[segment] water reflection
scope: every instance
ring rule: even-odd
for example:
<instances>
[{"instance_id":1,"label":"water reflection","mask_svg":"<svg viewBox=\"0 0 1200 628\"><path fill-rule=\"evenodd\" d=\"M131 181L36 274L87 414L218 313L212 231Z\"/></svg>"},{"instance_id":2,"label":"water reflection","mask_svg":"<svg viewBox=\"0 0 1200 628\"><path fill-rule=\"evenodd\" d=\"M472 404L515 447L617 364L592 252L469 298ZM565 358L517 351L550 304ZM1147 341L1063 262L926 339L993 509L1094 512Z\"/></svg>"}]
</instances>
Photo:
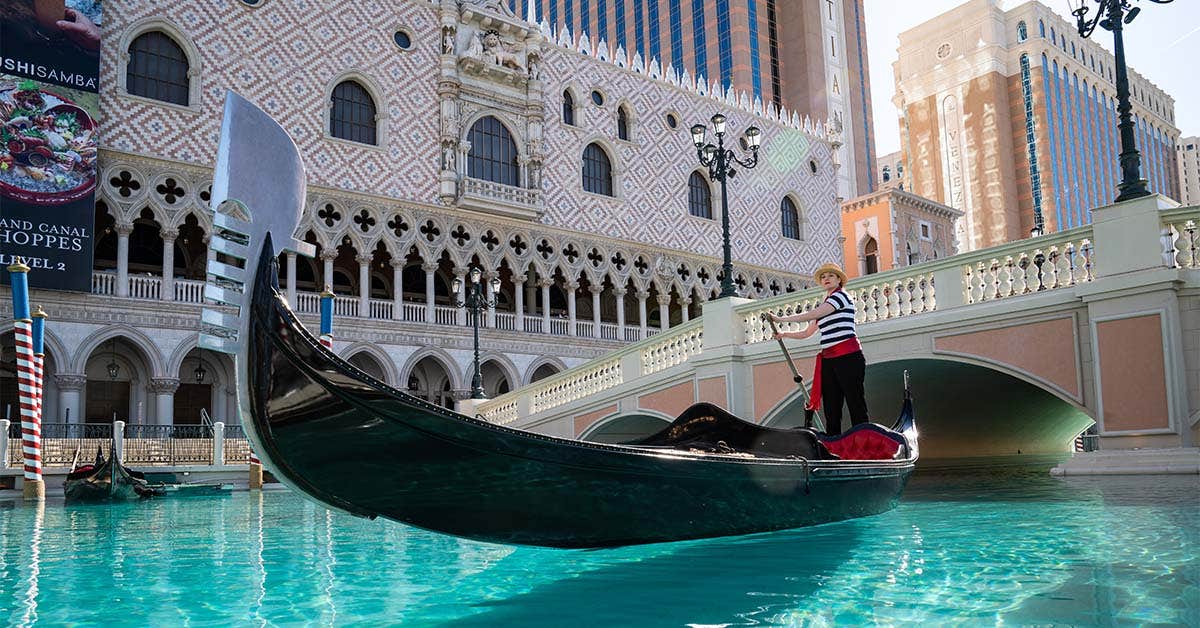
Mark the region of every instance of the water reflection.
<instances>
[{"instance_id":1,"label":"water reflection","mask_svg":"<svg viewBox=\"0 0 1200 628\"><path fill-rule=\"evenodd\" d=\"M830 625L916 623L1021 624L1200 624L1200 478L1049 478L1043 469L917 474L897 510L875 517L779 533L598 551L567 551L487 545L331 512L287 492L238 493L222 498L71 507L51 501L42 506L0 502L0 624L29 625L39 621L157 625L256 625L377 623L431 625Z\"/></svg>"}]
</instances>

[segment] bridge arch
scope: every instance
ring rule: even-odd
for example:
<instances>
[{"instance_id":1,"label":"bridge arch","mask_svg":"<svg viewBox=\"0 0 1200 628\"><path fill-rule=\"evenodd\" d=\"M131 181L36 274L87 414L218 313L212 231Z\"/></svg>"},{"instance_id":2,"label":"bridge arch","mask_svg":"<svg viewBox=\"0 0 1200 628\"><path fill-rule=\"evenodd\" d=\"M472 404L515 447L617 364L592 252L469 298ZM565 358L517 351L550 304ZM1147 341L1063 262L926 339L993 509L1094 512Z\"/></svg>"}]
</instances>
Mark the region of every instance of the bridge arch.
<instances>
[{"instance_id":1,"label":"bridge arch","mask_svg":"<svg viewBox=\"0 0 1200 628\"><path fill-rule=\"evenodd\" d=\"M866 380L867 402L873 421L889 426L898 415L903 401L903 370L909 371L923 458L962 458L988 456L1064 453L1070 451L1075 436L1094 423L1091 411L1057 386L1033 376L993 363L956 356L914 358L868 363ZM763 424L773 427L795 427L803 423L803 405L799 391L794 391L773 407L764 417ZM842 429L849 428L849 416L843 416Z\"/></svg>"},{"instance_id":2,"label":"bridge arch","mask_svg":"<svg viewBox=\"0 0 1200 628\"><path fill-rule=\"evenodd\" d=\"M673 418L663 413L652 410L643 409L632 413L616 414L602 419L588 427L579 435L579 439L593 442L608 443L621 443L645 437L657 432L671 423Z\"/></svg>"}]
</instances>

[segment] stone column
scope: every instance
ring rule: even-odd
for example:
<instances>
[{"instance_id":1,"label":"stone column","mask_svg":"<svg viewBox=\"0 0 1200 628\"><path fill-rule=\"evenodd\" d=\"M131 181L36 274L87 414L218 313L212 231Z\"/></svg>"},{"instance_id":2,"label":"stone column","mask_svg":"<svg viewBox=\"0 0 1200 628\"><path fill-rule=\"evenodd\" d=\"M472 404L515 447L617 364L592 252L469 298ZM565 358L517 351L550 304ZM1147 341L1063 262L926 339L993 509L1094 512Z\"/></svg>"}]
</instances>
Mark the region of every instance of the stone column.
<instances>
[{"instance_id":1,"label":"stone column","mask_svg":"<svg viewBox=\"0 0 1200 628\"><path fill-rule=\"evenodd\" d=\"M469 269L465 268L455 268L454 275L459 285L459 289L458 294L453 296L460 302L465 303L468 289L466 275ZM455 313L456 317L456 323L461 326L468 324L467 315L467 308L463 307L456 307Z\"/></svg>"},{"instance_id":2,"label":"stone column","mask_svg":"<svg viewBox=\"0 0 1200 628\"><path fill-rule=\"evenodd\" d=\"M576 313L576 294L579 284L574 281L569 281L564 285L567 291L568 301L568 336L577 336Z\"/></svg>"},{"instance_id":3,"label":"stone column","mask_svg":"<svg viewBox=\"0 0 1200 628\"><path fill-rule=\"evenodd\" d=\"M403 269L406 262L402 259L392 259L391 264L393 271L393 307L392 320L404 320L403 303Z\"/></svg>"},{"instance_id":4,"label":"stone column","mask_svg":"<svg viewBox=\"0 0 1200 628\"><path fill-rule=\"evenodd\" d=\"M162 281L160 291L160 299L166 301L173 301L175 297L173 268L174 256L174 244L178 236L178 230L174 229L161 229L161 235L163 243Z\"/></svg>"},{"instance_id":5,"label":"stone column","mask_svg":"<svg viewBox=\"0 0 1200 628\"><path fill-rule=\"evenodd\" d=\"M495 296L492 286L491 280L499 275L496 273L487 273L482 277L485 284L485 292L486 298L489 304L487 308L486 323L487 327L492 328L496 328L496 319Z\"/></svg>"},{"instance_id":6,"label":"stone column","mask_svg":"<svg viewBox=\"0 0 1200 628\"><path fill-rule=\"evenodd\" d=\"M293 252L286 252L287 283L287 296L289 304L293 309L297 308L296 293L297 289L296 282L296 268L297 254Z\"/></svg>"},{"instance_id":7,"label":"stone column","mask_svg":"<svg viewBox=\"0 0 1200 628\"><path fill-rule=\"evenodd\" d=\"M616 299L617 317L618 340L625 341L625 301L624 301L626 290L622 287L614 288L614 294Z\"/></svg>"},{"instance_id":8,"label":"stone column","mask_svg":"<svg viewBox=\"0 0 1200 628\"><path fill-rule=\"evenodd\" d=\"M117 275L116 296L123 297L128 297L129 293L128 268L128 260L129 238L133 228L132 224L117 224L115 229L118 236L117 265Z\"/></svg>"},{"instance_id":9,"label":"stone column","mask_svg":"<svg viewBox=\"0 0 1200 628\"><path fill-rule=\"evenodd\" d=\"M154 378L150 380L149 389L155 395L156 413L156 425L173 425L173 407L174 395L180 384L180 380L176 378Z\"/></svg>"},{"instance_id":10,"label":"stone column","mask_svg":"<svg viewBox=\"0 0 1200 628\"><path fill-rule=\"evenodd\" d=\"M82 423L81 410L81 392L85 387L87 379L85 374L55 374L55 381L59 396L59 410L62 416L54 419L67 423Z\"/></svg>"},{"instance_id":11,"label":"stone column","mask_svg":"<svg viewBox=\"0 0 1200 628\"><path fill-rule=\"evenodd\" d=\"M425 322L432 324L435 322L435 294L434 287L436 270L438 269L438 265L425 263L422 267L426 274L426 283L425 287L426 299L426 317Z\"/></svg>"},{"instance_id":12,"label":"stone column","mask_svg":"<svg viewBox=\"0 0 1200 628\"><path fill-rule=\"evenodd\" d=\"M212 439L213 455L212 465L216 466L224 466L224 445L225 423L218 421L214 421L213 426L213 435Z\"/></svg>"},{"instance_id":13,"label":"stone column","mask_svg":"<svg viewBox=\"0 0 1200 628\"><path fill-rule=\"evenodd\" d=\"M543 326L542 333L550 334L550 298L549 291L550 287L553 283L552 279L543 279L538 282L541 289L542 303L542 309L541 313L543 322Z\"/></svg>"},{"instance_id":14,"label":"stone column","mask_svg":"<svg viewBox=\"0 0 1200 628\"><path fill-rule=\"evenodd\" d=\"M666 331L670 326L669 305L671 301L671 297L669 293L668 294L658 294L657 301L659 305L660 321L660 331Z\"/></svg>"},{"instance_id":15,"label":"stone column","mask_svg":"<svg viewBox=\"0 0 1200 628\"><path fill-rule=\"evenodd\" d=\"M358 316L361 318L371 318L370 305L370 264L372 260L372 256L368 255L359 255L355 257L359 265L359 309Z\"/></svg>"},{"instance_id":16,"label":"stone column","mask_svg":"<svg viewBox=\"0 0 1200 628\"><path fill-rule=\"evenodd\" d=\"M525 299L529 306L529 312L531 316L539 313L537 307L537 298L536 291L539 284L536 276L528 279L525 284L525 291L526 289Z\"/></svg>"},{"instance_id":17,"label":"stone column","mask_svg":"<svg viewBox=\"0 0 1200 628\"><path fill-rule=\"evenodd\" d=\"M593 338L602 338L601 329L601 320L600 297L603 290L603 284L593 284L588 287L592 295L593 323Z\"/></svg>"},{"instance_id":18,"label":"stone column","mask_svg":"<svg viewBox=\"0 0 1200 628\"><path fill-rule=\"evenodd\" d=\"M334 261L337 256L337 252L335 248L334 250L323 250L320 256L323 263L322 285L317 287L319 293L324 287L332 290L333 282L333 267Z\"/></svg>"},{"instance_id":19,"label":"stone column","mask_svg":"<svg viewBox=\"0 0 1200 628\"><path fill-rule=\"evenodd\" d=\"M515 305L515 329L519 332L524 332L524 277L514 274L513 277Z\"/></svg>"},{"instance_id":20,"label":"stone column","mask_svg":"<svg viewBox=\"0 0 1200 628\"><path fill-rule=\"evenodd\" d=\"M649 293L638 288L636 295L638 300L639 314L639 338L644 340L647 336L647 316L646 301L649 295Z\"/></svg>"},{"instance_id":21,"label":"stone column","mask_svg":"<svg viewBox=\"0 0 1200 628\"><path fill-rule=\"evenodd\" d=\"M689 322L690 318L689 309L688 311L689 306L692 301L690 298L684 298L681 303L682 310L681 311L681 323L685 323Z\"/></svg>"}]
</instances>

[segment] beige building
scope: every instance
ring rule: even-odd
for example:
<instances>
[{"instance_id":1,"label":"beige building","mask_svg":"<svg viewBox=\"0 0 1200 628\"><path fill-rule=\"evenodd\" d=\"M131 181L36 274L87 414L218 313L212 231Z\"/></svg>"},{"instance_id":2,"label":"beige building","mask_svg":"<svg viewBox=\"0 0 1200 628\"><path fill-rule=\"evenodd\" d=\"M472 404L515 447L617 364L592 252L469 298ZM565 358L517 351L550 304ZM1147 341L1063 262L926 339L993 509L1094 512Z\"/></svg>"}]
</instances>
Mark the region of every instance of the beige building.
<instances>
[{"instance_id":1,"label":"beige building","mask_svg":"<svg viewBox=\"0 0 1200 628\"><path fill-rule=\"evenodd\" d=\"M854 198L842 204L842 224L845 271L850 278L891 270L945 257L958 252L954 235L956 222L964 215L961 211L902 190L896 187Z\"/></svg>"},{"instance_id":2,"label":"beige building","mask_svg":"<svg viewBox=\"0 0 1200 628\"><path fill-rule=\"evenodd\" d=\"M905 189L905 167L903 159L903 154L899 151L876 157L877 172L875 176L878 183L877 189Z\"/></svg>"},{"instance_id":3,"label":"beige building","mask_svg":"<svg viewBox=\"0 0 1200 628\"><path fill-rule=\"evenodd\" d=\"M1180 138L1176 147L1176 158L1178 169L1180 196L1178 200L1185 205L1193 205L1200 204L1200 135Z\"/></svg>"},{"instance_id":4,"label":"beige building","mask_svg":"<svg viewBox=\"0 0 1200 628\"><path fill-rule=\"evenodd\" d=\"M899 60L893 65L898 89L894 101L901 112L901 140L909 183L905 189L964 211L959 240L966 251L1027 237L1034 228L1052 232L1091 223L1090 209L1113 201L1120 178L1114 58L1100 43L1108 34L1100 29L1091 39L1080 38L1074 26L1040 2L1027 2L1006 11L998 0L972 0L900 35ZM1180 195L1174 156L1179 133L1174 124L1174 99L1131 68L1129 72L1137 145L1142 157L1142 174L1152 191L1177 199Z\"/></svg>"}]
</instances>

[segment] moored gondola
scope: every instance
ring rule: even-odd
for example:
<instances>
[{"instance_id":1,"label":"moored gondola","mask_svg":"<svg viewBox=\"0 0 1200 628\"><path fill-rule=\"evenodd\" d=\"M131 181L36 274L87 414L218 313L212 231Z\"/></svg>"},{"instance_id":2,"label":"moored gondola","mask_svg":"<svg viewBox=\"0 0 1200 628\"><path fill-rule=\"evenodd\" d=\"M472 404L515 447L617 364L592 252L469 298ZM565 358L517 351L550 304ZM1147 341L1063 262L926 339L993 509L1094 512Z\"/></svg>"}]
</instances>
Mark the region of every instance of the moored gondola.
<instances>
[{"instance_id":1,"label":"moored gondola","mask_svg":"<svg viewBox=\"0 0 1200 628\"><path fill-rule=\"evenodd\" d=\"M102 450L98 448L95 462L74 467L64 480L63 486L65 502L96 502L119 501L151 497L162 493L147 483L143 474L123 466L116 451L112 450L111 455L106 459Z\"/></svg>"},{"instance_id":2,"label":"moored gondola","mask_svg":"<svg viewBox=\"0 0 1200 628\"><path fill-rule=\"evenodd\" d=\"M244 269L210 262L207 298L239 309L236 316L216 309L205 312L202 346L236 355L239 403L247 433L263 463L281 480L324 504L367 518L382 517L432 530L490 542L562 547L602 547L771 531L836 521L883 512L895 506L918 457L912 406L907 394L895 429L863 424L832 440L810 430L779 430L748 423L710 404L693 406L662 432L633 444L613 445L550 437L496 425L434 405L381 383L324 347L299 321L278 289L276 260L282 249L299 250L304 246L292 239L303 203L303 175L295 148L269 117L232 93L227 101L213 191L214 206L236 200L214 216L214 250L245 261ZM265 163L282 164L277 177L261 171Z\"/></svg>"}]
</instances>

